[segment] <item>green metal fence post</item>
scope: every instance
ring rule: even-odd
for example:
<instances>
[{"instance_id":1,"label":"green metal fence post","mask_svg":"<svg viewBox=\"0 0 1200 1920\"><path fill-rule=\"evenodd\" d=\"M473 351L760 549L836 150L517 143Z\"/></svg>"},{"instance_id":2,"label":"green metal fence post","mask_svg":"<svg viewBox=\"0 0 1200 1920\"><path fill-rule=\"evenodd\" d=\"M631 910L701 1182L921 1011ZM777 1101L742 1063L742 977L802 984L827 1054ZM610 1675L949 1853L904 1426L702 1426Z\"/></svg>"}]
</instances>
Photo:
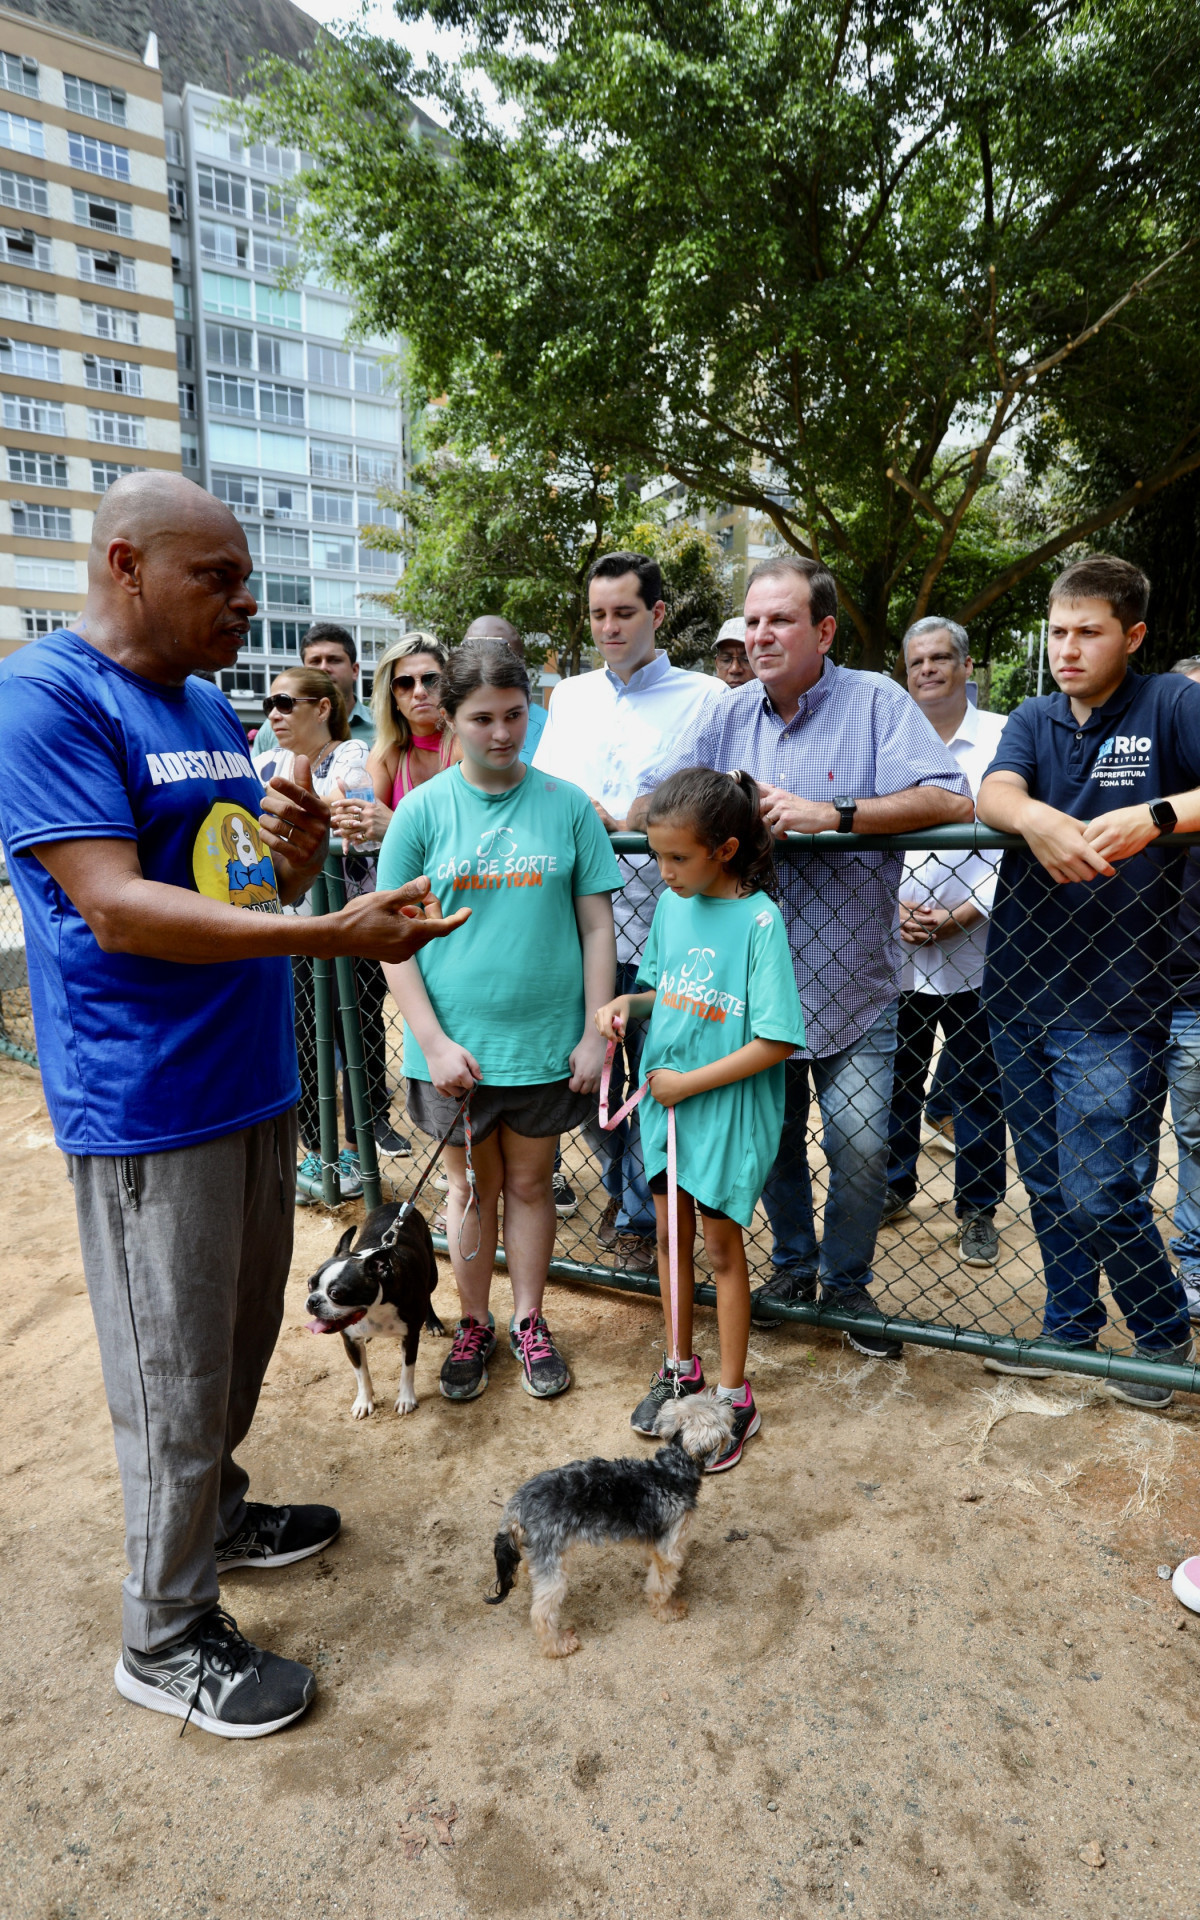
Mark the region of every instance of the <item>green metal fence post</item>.
<instances>
[{"instance_id":1,"label":"green metal fence post","mask_svg":"<svg viewBox=\"0 0 1200 1920\"><path fill-rule=\"evenodd\" d=\"M368 1213L382 1204L382 1191L369 1095L354 963L349 956L339 956L335 962L342 1036L350 1085L355 1134L363 1185L364 1202ZM345 892L339 856L331 852L327 860L324 873L330 909L335 912L345 905Z\"/></svg>"},{"instance_id":2,"label":"green metal fence post","mask_svg":"<svg viewBox=\"0 0 1200 1920\"><path fill-rule=\"evenodd\" d=\"M317 1067L321 1173L321 1197L326 1205L331 1207L340 1205L338 1093L334 1033L332 975L331 962L323 957L313 960L314 1015ZM314 882L310 897L313 915L323 915L330 910L324 875Z\"/></svg>"}]
</instances>

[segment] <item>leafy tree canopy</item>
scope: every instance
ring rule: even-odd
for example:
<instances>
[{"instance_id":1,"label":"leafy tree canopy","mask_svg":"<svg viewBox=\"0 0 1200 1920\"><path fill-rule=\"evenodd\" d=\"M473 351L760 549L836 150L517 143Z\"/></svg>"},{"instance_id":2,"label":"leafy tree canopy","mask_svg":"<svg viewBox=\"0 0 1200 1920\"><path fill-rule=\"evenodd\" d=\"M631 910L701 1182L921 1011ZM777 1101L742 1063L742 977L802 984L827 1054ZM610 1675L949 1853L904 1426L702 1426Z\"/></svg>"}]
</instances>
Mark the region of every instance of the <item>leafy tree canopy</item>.
<instances>
[{"instance_id":1,"label":"leafy tree canopy","mask_svg":"<svg viewBox=\"0 0 1200 1920\"><path fill-rule=\"evenodd\" d=\"M257 124L308 149L308 237L373 329L404 332L426 393L470 393L492 443L508 431L579 448L616 471L673 473L702 496L758 507L791 545L832 563L863 664L882 665L899 621L934 609L972 620L1062 552L1200 466L1196 131L1200 121L1200 9L1188 0L661 0L399 0L398 13L465 28L476 44L463 66L419 71L402 49L357 33L314 54L311 69L266 72ZM1034 481L1065 452L1078 483L1029 547L963 559L972 516L1005 449ZM440 100L453 140L447 150L413 138L409 93ZM489 124L470 89L470 66L483 69L515 114L511 127ZM1094 458L1099 444L1120 446L1117 478Z\"/></svg>"}]
</instances>

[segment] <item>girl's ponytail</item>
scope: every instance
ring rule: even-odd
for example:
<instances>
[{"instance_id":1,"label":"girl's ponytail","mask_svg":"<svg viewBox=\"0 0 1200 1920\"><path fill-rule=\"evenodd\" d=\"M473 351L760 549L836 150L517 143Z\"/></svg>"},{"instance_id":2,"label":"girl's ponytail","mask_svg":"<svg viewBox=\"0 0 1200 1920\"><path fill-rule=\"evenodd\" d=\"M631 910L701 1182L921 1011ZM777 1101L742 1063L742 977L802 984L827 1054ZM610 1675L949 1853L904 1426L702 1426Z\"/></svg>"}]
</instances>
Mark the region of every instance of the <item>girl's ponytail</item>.
<instances>
[{"instance_id":1,"label":"girl's ponytail","mask_svg":"<svg viewBox=\"0 0 1200 1920\"><path fill-rule=\"evenodd\" d=\"M648 812L648 825L672 818L687 822L699 840L712 852L730 838L737 838L738 848L728 866L744 896L761 890L773 899L779 896L771 833L762 817L757 783L745 770L729 774L698 768L674 774L653 793Z\"/></svg>"}]
</instances>

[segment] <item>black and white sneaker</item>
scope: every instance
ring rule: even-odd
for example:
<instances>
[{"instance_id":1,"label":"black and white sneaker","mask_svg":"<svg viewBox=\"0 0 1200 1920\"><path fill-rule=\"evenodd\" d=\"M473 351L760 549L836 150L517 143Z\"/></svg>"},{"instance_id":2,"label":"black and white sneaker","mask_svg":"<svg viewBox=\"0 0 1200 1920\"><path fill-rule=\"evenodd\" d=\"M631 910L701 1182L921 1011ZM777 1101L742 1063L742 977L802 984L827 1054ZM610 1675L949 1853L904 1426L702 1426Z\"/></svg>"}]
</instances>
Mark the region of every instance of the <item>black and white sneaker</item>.
<instances>
[{"instance_id":1,"label":"black and white sneaker","mask_svg":"<svg viewBox=\"0 0 1200 1920\"><path fill-rule=\"evenodd\" d=\"M392 1125L390 1118L376 1118L373 1124L373 1133L377 1150L384 1155L392 1157L410 1157L412 1152L411 1142Z\"/></svg>"},{"instance_id":2,"label":"black and white sneaker","mask_svg":"<svg viewBox=\"0 0 1200 1920\"><path fill-rule=\"evenodd\" d=\"M204 1731L228 1738L256 1738L276 1732L297 1719L306 1710L316 1690L315 1674L307 1667L254 1646L241 1635L230 1615L215 1607L198 1620L181 1639L151 1654L125 1649L113 1675L118 1692L132 1703L197 1724Z\"/></svg>"},{"instance_id":3,"label":"black and white sneaker","mask_svg":"<svg viewBox=\"0 0 1200 1920\"><path fill-rule=\"evenodd\" d=\"M1000 1249L997 1231L991 1217L983 1213L964 1215L960 1220L958 1239L961 1258L966 1266L977 1268L988 1268L997 1265Z\"/></svg>"},{"instance_id":4,"label":"black and white sneaker","mask_svg":"<svg viewBox=\"0 0 1200 1920\"><path fill-rule=\"evenodd\" d=\"M888 1360L899 1360L903 1353L902 1343L887 1335L855 1329L845 1331L845 1337L855 1350L867 1357ZM823 1286L821 1290L821 1305L834 1307L851 1314L878 1314L879 1309L866 1288L855 1286L835 1289Z\"/></svg>"},{"instance_id":5,"label":"black and white sneaker","mask_svg":"<svg viewBox=\"0 0 1200 1920\"><path fill-rule=\"evenodd\" d=\"M237 1533L215 1549L219 1574L240 1567L267 1568L283 1567L318 1553L334 1539L340 1530L341 1519L337 1509L325 1505L272 1506L247 1501L245 1521Z\"/></svg>"},{"instance_id":6,"label":"black and white sneaker","mask_svg":"<svg viewBox=\"0 0 1200 1920\"><path fill-rule=\"evenodd\" d=\"M578 1209L578 1198L563 1172L557 1171L553 1173L552 1186L556 1215L560 1218L571 1217Z\"/></svg>"}]
</instances>

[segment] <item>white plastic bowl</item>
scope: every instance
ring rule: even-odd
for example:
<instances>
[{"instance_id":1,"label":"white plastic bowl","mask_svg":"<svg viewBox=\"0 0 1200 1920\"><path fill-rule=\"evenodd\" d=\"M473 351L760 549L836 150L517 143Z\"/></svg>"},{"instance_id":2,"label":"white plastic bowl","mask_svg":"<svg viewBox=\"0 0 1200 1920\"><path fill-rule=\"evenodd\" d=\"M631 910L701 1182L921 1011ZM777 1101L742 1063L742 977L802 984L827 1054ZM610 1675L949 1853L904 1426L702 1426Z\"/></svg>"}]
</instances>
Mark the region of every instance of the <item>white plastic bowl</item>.
<instances>
[{"instance_id":1,"label":"white plastic bowl","mask_svg":"<svg viewBox=\"0 0 1200 1920\"><path fill-rule=\"evenodd\" d=\"M1176 1569L1172 1578L1172 1589L1177 1599L1193 1612L1200 1613L1200 1557L1192 1557L1181 1563Z\"/></svg>"}]
</instances>

